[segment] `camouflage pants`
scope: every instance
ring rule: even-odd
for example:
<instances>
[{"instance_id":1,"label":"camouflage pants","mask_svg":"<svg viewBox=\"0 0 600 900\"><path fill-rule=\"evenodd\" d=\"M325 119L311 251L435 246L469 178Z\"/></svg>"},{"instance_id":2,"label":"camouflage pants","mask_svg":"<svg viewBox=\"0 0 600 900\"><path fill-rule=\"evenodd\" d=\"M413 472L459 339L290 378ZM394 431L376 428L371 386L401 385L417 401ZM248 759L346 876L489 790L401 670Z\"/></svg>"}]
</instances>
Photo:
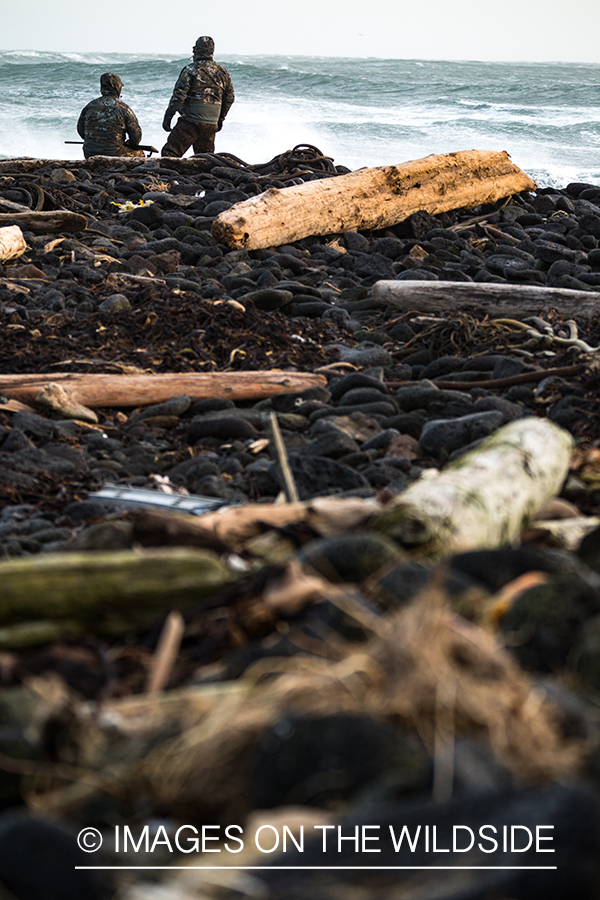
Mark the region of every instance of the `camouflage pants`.
<instances>
[{"instance_id":1,"label":"camouflage pants","mask_svg":"<svg viewBox=\"0 0 600 900\"><path fill-rule=\"evenodd\" d=\"M192 144L195 153L215 152L215 137L217 126L212 124L195 122L180 117L176 123L161 151L161 156L182 157Z\"/></svg>"}]
</instances>

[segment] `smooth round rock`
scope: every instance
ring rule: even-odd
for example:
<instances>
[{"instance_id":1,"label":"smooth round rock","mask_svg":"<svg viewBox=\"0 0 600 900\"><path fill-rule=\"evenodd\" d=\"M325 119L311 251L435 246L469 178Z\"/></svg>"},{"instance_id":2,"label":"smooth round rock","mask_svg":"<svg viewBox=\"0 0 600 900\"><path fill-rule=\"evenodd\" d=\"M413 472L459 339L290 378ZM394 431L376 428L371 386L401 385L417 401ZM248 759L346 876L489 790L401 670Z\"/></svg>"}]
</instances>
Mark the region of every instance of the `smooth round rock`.
<instances>
[{"instance_id":1,"label":"smooth round rock","mask_svg":"<svg viewBox=\"0 0 600 900\"><path fill-rule=\"evenodd\" d=\"M346 582L362 582L384 566L403 561L406 555L393 540L377 533L365 531L355 531L348 533L317 539L306 544L297 554L300 561L307 562L328 580Z\"/></svg>"}]
</instances>

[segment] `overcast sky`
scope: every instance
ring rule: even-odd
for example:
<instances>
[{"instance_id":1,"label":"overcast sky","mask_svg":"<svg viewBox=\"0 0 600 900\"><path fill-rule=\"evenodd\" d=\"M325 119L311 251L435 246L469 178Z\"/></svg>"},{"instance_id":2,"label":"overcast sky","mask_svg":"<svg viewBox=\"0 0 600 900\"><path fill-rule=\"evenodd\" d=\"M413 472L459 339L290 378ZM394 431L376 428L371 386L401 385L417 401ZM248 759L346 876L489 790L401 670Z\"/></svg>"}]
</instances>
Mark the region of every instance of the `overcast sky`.
<instances>
[{"instance_id":1,"label":"overcast sky","mask_svg":"<svg viewBox=\"0 0 600 900\"><path fill-rule=\"evenodd\" d=\"M211 3L194 0L146 0L129 4L126 0L104 0L100 3L86 3L81 0L4 0L0 36L0 50L31 50L163 53L186 57L197 35L212 34L217 44L216 56L264 54L347 56L402 58L600 62L600 0L502 0L499 4L482 0L323 0L306 0L295 4L275 0L215 0Z\"/></svg>"}]
</instances>

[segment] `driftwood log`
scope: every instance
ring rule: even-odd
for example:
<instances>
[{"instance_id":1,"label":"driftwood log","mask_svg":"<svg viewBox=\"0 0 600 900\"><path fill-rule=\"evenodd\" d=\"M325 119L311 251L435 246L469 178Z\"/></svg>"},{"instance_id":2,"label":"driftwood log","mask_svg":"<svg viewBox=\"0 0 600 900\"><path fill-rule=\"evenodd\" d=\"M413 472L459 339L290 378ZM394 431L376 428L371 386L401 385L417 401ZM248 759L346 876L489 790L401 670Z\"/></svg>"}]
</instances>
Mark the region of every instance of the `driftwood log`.
<instances>
[{"instance_id":1,"label":"driftwood log","mask_svg":"<svg viewBox=\"0 0 600 900\"><path fill-rule=\"evenodd\" d=\"M397 224L419 210L425 210L433 214L483 203L491 203L520 191L535 190L535 182L513 163L506 152L472 150L427 157L397 165L363 169L339 177L323 179L282 189L271 188L264 193L236 204L216 217L212 227L212 234L218 241L237 248L255 249L281 245L312 235L332 234L350 230L379 229Z\"/></svg>"},{"instance_id":2,"label":"driftwood log","mask_svg":"<svg viewBox=\"0 0 600 900\"><path fill-rule=\"evenodd\" d=\"M549 309L555 309L566 316L589 318L600 313L600 292L517 284L493 283L434 282L417 280L377 281L372 289L373 297L385 304L404 310L411 310L427 313L451 313L467 306L476 306L482 313L497 316L524 316L539 315Z\"/></svg>"},{"instance_id":3,"label":"driftwood log","mask_svg":"<svg viewBox=\"0 0 600 900\"><path fill-rule=\"evenodd\" d=\"M17 203L13 201L8 200L0 196L0 212L14 213L19 212L29 212L32 210L23 204Z\"/></svg>"},{"instance_id":4,"label":"driftwood log","mask_svg":"<svg viewBox=\"0 0 600 900\"><path fill-rule=\"evenodd\" d=\"M16 224L11 226L0 227L0 262L2 262L19 257L26 251L27 246L21 230Z\"/></svg>"},{"instance_id":5,"label":"driftwood log","mask_svg":"<svg viewBox=\"0 0 600 900\"><path fill-rule=\"evenodd\" d=\"M522 532L545 501L557 495L567 474L573 442L571 435L548 420L529 417L508 424L489 437L477 448L451 463L442 471L420 479L387 505L370 523L372 527L389 535L405 546L419 546L430 555L438 556L478 549L506 546L518 540Z\"/></svg>"},{"instance_id":6,"label":"driftwood log","mask_svg":"<svg viewBox=\"0 0 600 900\"><path fill-rule=\"evenodd\" d=\"M30 173L49 166L71 170L84 169L95 172L126 170L133 169L140 165L150 162L148 158L136 157L130 158L124 157L94 156L87 159L69 159L63 160L30 158L30 157L0 160L0 172L21 173ZM203 154L197 157L177 158L169 158L169 166L176 171L185 174L196 174L208 172L215 164L214 156L210 154ZM158 167L161 162L160 158L150 160Z\"/></svg>"},{"instance_id":7,"label":"driftwood log","mask_svg":"<svg viewBox=\"0 0 600 900\"><path fill-rule=\"evenodd\" d=\"M0 375L0 393L24 403L35 403L39 394L51 384L58 384L67 392L72 402L88 407L120 407L129 408L160 403L175 397L187 395L195 399L218 397L239 401L264 399L277 394L301 391L311 387L327 385L326 378L322 375L272 370L264 371L214 373L175 373L132 375L90 374L69 374L46 376L33 374L13 375Z\"/></svg>"},{"instance_id":8,"label":"driftwood log","mask_svg":"<svg viewBox=\"0 0 600 900\"><path fill-rule=\"evenodd\" d=\"M63 210L54 211L0 212L0 225L21 225L36 234L48 234L56 232L76 232L85 230L87 223L86 217L80 214Z\"/></svg>"},{"instance_id":9,"label":"driftwood log","mask_svg":"<svg viewBox=\"0 0 600 900\"><path fill-rule=\"evenodd\" d=\"M213 594L233 579L232 573L215 554L195 548L155 548L149 551L86 552L41 555L24 559L13 559L0 562L0 625L8 626L14 623L59 620L85 624L98 621L101 630L117 633L134 625L155 621L157 616L175 608L187 608Z\"/></svg>"}]
</instances>

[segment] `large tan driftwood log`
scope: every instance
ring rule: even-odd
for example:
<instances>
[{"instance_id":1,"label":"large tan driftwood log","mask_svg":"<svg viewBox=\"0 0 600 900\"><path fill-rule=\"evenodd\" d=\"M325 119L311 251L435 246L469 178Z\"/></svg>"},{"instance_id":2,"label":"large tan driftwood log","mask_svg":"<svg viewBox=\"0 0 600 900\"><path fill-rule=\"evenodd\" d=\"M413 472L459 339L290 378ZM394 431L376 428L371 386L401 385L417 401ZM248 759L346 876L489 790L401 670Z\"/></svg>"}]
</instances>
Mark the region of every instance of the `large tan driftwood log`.
<instances>
[{"instance_id":1,"label":"large tan driftwood log","mask_svg":"<svg viewBox=\"0 0 600 900\"><path fill-rule=\"evenodd\" d=\"M420 479L386 506L370 523L371 527L388 534L405 546L420 546L431 555L441 556L453 553L508 545L515 542L543 503L558 493L567 474L573 442L571 435L547 419L528 417L508 424L486 439L479 447L450 464L442 471Z\"/></svg>"},{"instance_id":2,"label":"large tan driftwood log","mask_svg":"<svg viewBox=\"0 0 600 900\"><path fill-rule=\"evenodd\" d=\"M36 234L47 234L57 232L76 232L84 230L87 226L87 218L80 214L63 210L55 211L37 211L14 213L0 213L0 225L9 224L21 225Z\"/></svg>"},{"instance_id":3,"label":"large tan driftwood log","mask_svg":"<svg viewBox=\"0 0 600 900\"><path fill-rule=\"evenodd\" d=\"M374 298L398 309L411 310L427 313L451 313L467 306L476 306L482 313L497 316L525 316L538 315L552 308L569 317L582 317L587 318L598 315L600 311L600 292L530 285L495 283L477 283L411 280L376 282L372 290Z\"/></svg>"},{"instance_id":4,"label":"large tan driftwood log","mask_svg":"<svg viewBox=\"0 0 600 900\"><path fill-rule=\"evenodd\" d=\"M16 258L22 255L27 248L27 246L21 230L16 224L11 226L0 227L0 262Z\"/></svg>"},{"instance_id":5,"label":"large tan driftwood log","mask_svg":"<svg viewBox=\"0 0 600 900\"><path fill-rule=\"evenodd\" d=\"M173 373L138 375L82 374L70 374L43 376L34 374L12 375L0 375L0 393L25 403L34 403L39 394L51 384L59 384L66 391L73 402L88 407L128 407L147 406L185 395L195 398L219 397L239 401L264 399L277 394L301 391L311 387L325 386L327 382L323 375L272 370L264 371L214 373Z\"/></svg>"},{"instance_id":6,"label":"large tan driftwood log","mask_svg":"<svg viewBox=\"0 0 600 900\"><path fill-rule=\"evenodd\" d=\"M535 182L513 163L506 152L472 150L432 156L398 165L363 169L344 175L281 189L272 188L257 196L236 204L216 217L212 229L215 239L232 247L254 249L280 245L311 235L323 235L353 230L378 229L397 224L419 210L425 210L433 214L483 203L489 203L521 191L536 189Z\"/></svg>"},{"instance_id":7,"label":"large tan driftwood log","mask_svg":"<svg viewBox=\"0 0 600 900\"><path fill-rule=\"evenodd\" d=\"M151 621L173 608L189 607L216 592L233 578L231 571L215 554L194 548L155 548L150 551L89 552L39 555L35 558L0 561L0 625L45 620L68 620L83 624L99 621L99 627L116 632L136 624Z\"/></svg>"}]
</instances>

